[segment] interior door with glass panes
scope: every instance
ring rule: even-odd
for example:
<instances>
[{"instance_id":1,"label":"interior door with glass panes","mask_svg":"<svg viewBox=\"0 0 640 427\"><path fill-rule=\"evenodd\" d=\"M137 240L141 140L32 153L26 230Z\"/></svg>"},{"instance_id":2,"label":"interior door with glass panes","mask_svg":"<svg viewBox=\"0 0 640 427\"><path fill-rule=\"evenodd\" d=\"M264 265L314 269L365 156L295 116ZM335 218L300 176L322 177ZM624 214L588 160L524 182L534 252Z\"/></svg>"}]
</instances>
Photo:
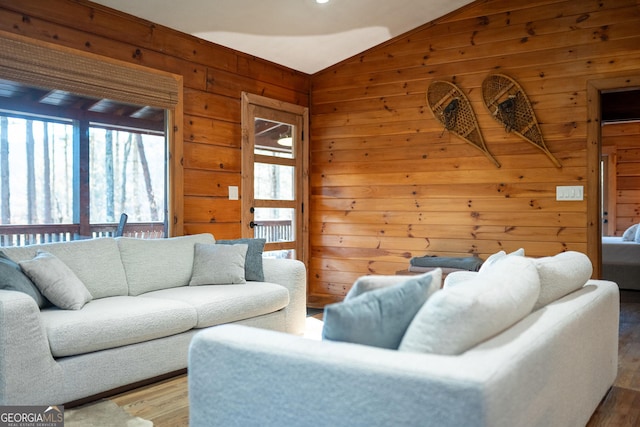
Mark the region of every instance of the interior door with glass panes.
<instances>
[{"instance_id":1,"label":"interior door with glass panes","mask_svg":"<svg viewBox=\"0 0 640 427\"><path fill-rule=\"evenodd\" d=\"M250 103L246 109L246 116L243 120L243 127L246 132L243 156L243 233L245 237L264 238L266 242L264 256L304 260L305 235L304 204L304 172L305 162L302 133L304 120L301 114L267 106Z\"/></svg>"}]
</instances>

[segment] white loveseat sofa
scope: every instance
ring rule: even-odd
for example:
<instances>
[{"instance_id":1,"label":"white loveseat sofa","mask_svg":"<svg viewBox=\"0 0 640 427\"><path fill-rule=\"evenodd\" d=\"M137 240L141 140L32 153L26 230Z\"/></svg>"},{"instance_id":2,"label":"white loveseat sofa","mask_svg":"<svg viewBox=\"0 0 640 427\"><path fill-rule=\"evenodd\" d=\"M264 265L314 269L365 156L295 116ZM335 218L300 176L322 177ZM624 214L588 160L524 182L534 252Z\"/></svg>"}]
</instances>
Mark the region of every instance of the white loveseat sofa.
<instances>
[{"instance_id":1,"label":"white loveseat sofa","mask_svg":"<svg viewBox=\"0 0 640 427\"><path fill-rule=\"evenodd\" d=\"M190 286L194 265L194 247L200 243L209 247L216 241L210 233L166 239L148 240L128 238L108 238L18 247L0 248L11 261L21 262L33 259L40 250L49 253L63 262L87 288L90 300L79 309L39 308L34 298L22 292L0 290L0 404L33 405L63 404L185 368L190 340L197 331L219 324L232 323L296 334L304 333L306 309L306 269L300 261L261 258L264 281L249 281L245 283Z\"/></svg>"},{"instance_id":2,"label":"white loveseat sofa","mask_svg":"<svg viewBox=\"0 0 640 427\"><path fill-rule=\"evenodd\" d=\"M338 426L424 426L445 427L584 426L617 377L619 303L618 287L614 282L584 279L578 286L569 285L573 267L571 255L540 259L538 263L540 290L535 304L529 299L528 314L503 330L458 354L404 351L346 342L309 339L233 325L215 327L199 333L192 342L189 363L190 426L194 427L231 426L306 426L310 424ZM454 306L481 288L492 293L492 283L465 285L463 276L458 285L453 281L427 299L421 310L432 310L445 301ZM467 312L473 322L478 298L456 316L441 320L464 330L475 326L463 324ZM508 286L524 279L523 265L515 265L502 279ZM517 298L512 294L506 306L513 306ZM441 296L447 292L456 297L450 300ZM491 311L486 318L485 323L492 323ZM325 322L330 311L325 310ZM511 293L507 286L502 292ZM452 329L447 335L458 333Z\"/></svg>"}]
</instances>

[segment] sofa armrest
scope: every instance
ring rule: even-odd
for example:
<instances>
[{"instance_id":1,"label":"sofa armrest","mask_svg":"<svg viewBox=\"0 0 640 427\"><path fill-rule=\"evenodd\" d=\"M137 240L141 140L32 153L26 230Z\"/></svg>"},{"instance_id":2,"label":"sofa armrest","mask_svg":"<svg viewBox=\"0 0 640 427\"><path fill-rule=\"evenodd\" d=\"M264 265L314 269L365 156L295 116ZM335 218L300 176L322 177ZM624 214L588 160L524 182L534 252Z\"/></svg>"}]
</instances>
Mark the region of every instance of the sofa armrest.
<instances>
[{"instance_id":1,"label":"sofa armrest","mask_svg":"<svg viewBox=\"0 0 640 427\"><path fill-rule=\"evenodd\" d=\"M52 356L45 330L41 322L40 311L34 300L29 296L20 292L0 290L0 404L41 405L59 404L64 402L57 401L62 397L63 376L61 368Z\"/></svg>"},{"instance_id":2,"label":"sofa armrest","mask_svg":"<svg viewBox=\"0 0 640 427\"><path fill-rule=\"evenodd\" d=\"M267 282L278 284L287 288L289 292L290 301L288 305L285 309L286 321L286 331L293 334L300 335L304 334L306 313L307 275L305 264L297 260L264 258L263 261L264 281Z\"/></svg>"},{"instance_id":3,"label":"sofa armrest","mask_svg":"<svg viewBox=\"0 0 640 427\"><path fill-rule=\"evenodd\" d=\"M534 312L505 331L462 354L455 356L410 353L346 343L313 340L286 334L234 325L223 325L199 332L192 341L189 354L190 426L195 427L233 425L254 426L276 425L307 426L311 420L322 425L343 426L386 426L390 425L511 427L518 426L585 425L600 401L614 382L617 373L619 301L617 284L611 282L591 280L582 288Z\"/></svg>"}]
</instances>

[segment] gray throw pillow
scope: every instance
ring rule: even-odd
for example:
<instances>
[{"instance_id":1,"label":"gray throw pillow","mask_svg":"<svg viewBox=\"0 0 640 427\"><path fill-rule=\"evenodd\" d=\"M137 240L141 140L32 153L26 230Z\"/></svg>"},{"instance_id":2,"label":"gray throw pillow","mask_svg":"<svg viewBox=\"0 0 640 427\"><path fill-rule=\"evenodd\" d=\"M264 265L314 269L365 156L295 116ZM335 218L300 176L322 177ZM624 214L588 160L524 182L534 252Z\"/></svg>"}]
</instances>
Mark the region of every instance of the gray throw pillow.
<instances>
[{"instance_id":1,"label":"gray throw pillow","mask_svg":"<svg viewBox=\"0 0 640 427\"><path fill-rule=\"evenodd\" d=\"M87 302L91 301L92 297L84 284L69 267L58 258L48 252L38 251L36 255L33 259L29 260L20 261L19 264L27 276L29 276L44 296L56 306L62 309L80 310Z\"/></svg>"},{"instance_id":2,"label":"gray throw pillow","mask_svg":"<svg viewBox=\"0 0 640 427\"><path fill-rule=\"evenodd\" d=\"M406 331L415 315L429 297L439 289L441 284L441 268L418 276L412 277L400 284L368 291L358 296L343 302L327 305L324 311L323 339L355 343L391 349L397 349Z\"/></svg>"},{"instance_id":3,"label":"gray throw pillow","mask_svg":"<svg viewBox=\"0 0 640 427\"><path fill-rule=\"evenodd\" d=\"M189 286L208 285L213 285L236 284L246 283L244 266L248 245L244 244L230 245L207 244L197 243L196 242L192 275Z\"/></svg>"},{"instance_id":4,"label":"gray throw pillow","mask_svg":"<svg viewBox=\"0 0 640 427\"><path fill-rule=\"evenodd\" d=\"M247 244L248 246L245 262L245 279L248 281L264 281L263 260L263 255L266 239L262 238L240 238L242 239L228 240L217 240L215 244L224 244L228 245L243 244Z\"/></svg>"},{"instance_id":5,"label":"gray throw pillow","mask_svg":"<svg viewBox=\"0 0 640 427\"><path fill-rule=\"evenodd\" d=\"M51 304L44 297L33 282L23 272L18 264L6 256L4 252L0 251L0 289L17 291L22 292L32 297L36 302L39 308L43 308Z\"/></svg>"}]
</instances>

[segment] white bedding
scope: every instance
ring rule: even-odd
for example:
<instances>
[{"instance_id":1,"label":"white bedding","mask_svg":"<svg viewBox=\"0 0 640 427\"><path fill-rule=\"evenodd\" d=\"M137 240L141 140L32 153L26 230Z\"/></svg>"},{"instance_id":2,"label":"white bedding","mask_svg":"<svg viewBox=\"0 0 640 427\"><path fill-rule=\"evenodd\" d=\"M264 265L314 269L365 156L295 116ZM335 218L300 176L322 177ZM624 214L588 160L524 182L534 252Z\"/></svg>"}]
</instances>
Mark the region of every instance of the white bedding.
<instances>
[{"instance_id":1,"label":"white bedding","mask_svg":"<svg viewBox=\"0 0 640 427\"><path fill-rule=\"evenodd\" d=\"M615 281L621 289L627 289L640 290L640 243L633 241L623 241L622 237L602 236L602 278L608 280Z\"/></svg>"}]
</instances>

